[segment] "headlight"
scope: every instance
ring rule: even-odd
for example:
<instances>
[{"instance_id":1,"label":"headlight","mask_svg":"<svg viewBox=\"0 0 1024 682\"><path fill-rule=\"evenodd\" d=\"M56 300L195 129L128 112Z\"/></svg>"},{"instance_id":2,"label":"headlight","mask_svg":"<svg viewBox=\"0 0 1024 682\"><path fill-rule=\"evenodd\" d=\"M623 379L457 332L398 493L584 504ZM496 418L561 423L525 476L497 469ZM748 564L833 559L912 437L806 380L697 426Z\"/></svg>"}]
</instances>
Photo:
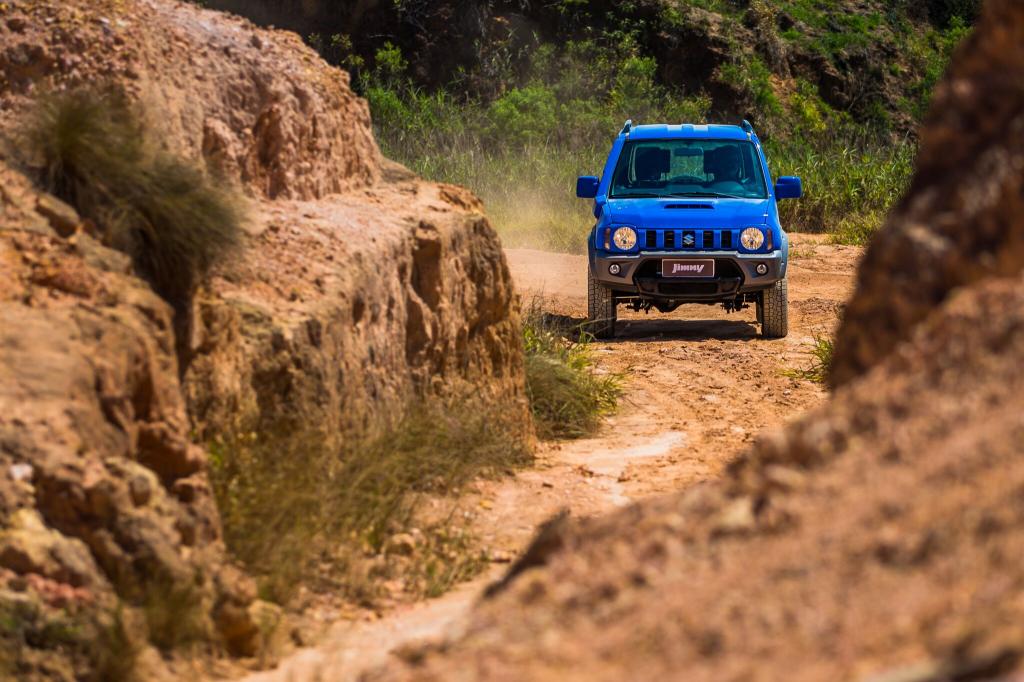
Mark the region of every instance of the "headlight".
<instances>
[{"instance_id":1,"label":"headlight","mask_svg":"<svg viewBox=\"0 0 1024 682\"><path fill-rule=\"evenodd\" d=\"M618 227L613 234L613 242L619 250L627 251L632 249L637 244L637 235L634 229L630 227Z\"/></svg>"},{"instance_id":2,"label":"headlight","mask_svg":"<svg viewBox=\"0 0 1024 682\"><path fill-rule=\"evenodd\" d=\"M759 228L751 227L742 231L740 240L743 247L747 250L754 251L760 249L763 245L765 241L764 233Z\"/></svg>"}]
</instances>

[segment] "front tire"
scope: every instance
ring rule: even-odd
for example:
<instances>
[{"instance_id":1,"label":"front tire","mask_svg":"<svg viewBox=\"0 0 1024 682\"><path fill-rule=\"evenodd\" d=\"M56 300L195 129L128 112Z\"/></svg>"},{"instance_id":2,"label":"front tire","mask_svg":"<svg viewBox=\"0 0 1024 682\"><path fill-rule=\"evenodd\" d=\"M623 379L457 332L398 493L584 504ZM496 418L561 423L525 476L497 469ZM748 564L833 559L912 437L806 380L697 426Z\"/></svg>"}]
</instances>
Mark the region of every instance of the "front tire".
<instances>
[{"instance_id":1,"label":"front tire","mask_svg":"<svg viewBox=\"0 0 1024 682\"><path fill-rule=\"evenodd\" d=\"M758 305L758 320L761 324L761 334L763 338L770 339L785 338L788 333L788 279L782 279L770 288L762 292L760 301Z\"/></svg>"},{"instance_id":2,"label":"front tire","mask_svg":"<svg viewBox=\"0 0 1024 682\"><path fill-rule=\"evenodd\" d=\"M594 278L592 273L588 267L588 322L587 329L596 339L607 339L614 337L616 322L616 304L613 291L604 286Z\"/></svg>"}]
</instances>

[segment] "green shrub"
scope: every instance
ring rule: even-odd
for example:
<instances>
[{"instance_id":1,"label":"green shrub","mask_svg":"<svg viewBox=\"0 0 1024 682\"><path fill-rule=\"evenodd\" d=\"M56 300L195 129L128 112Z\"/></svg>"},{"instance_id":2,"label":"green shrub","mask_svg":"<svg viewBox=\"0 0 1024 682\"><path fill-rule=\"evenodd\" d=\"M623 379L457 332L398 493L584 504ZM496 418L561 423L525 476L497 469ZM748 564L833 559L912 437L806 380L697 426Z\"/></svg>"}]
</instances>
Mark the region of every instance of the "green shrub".
<instances>
[{"instance_id":1,"label":"green shrub","mask_svg":"<svg viewBox=\"0 0 1024 682\"><path fill-rule=\"evenodd\" d=\"M530 449L502 409L483 409L470 401L444 404L431 400L409 408L407 415L381 435L337 448L329 448L321 434L268 432L237 435L211 444L211 477L229 549L259 578L265 598L286 602L300 581L334 588L353 600L372 601L383 579L397 571L420 586L420 593L435 593L481 567L480 559L454 521L445 514L429 520L420 550L400 567L387 564L387 540L419 523L423 499L443 500L475 477L506 473L531 461Z\"/></svg>"},{"instance_id":2,"label":"green shrub","mask_svg":"<svg viewBox=\"0 0 1024 682\"><path fill-rule=\"evenodd\" d=\"M793 369L785 371L784 375L794 378L807 380L821 384L825 384L831 371L834 343L830 337L816 334L814 338L814 345L811 350L813 359L811 365L804 369Z\"/></svg>"},{"instance_id":3,"label":"green shrub","mask_svg":"<svg viewBox=\"0 0 1024 682\"><path fill-rule=\"evenodd\" d=\"M616 374L601 373L595 366L589 346L589 335L577 328L575 340L568 338L573 329L542 313L539 304L535 302L527 312L524 328L527 391L538 435L542 438L577 438L593 433L601 423L601 419L615 409L622 390L622 377Z\"/></svg>"},{"instance_id":4,"label":"green shrub","mask_svg":"<svg viewBox=\"0 0 1024 682\"><path fill-rule=\"evenodd\" d=\"M142 114L118 94L97 90L80 90L42 97L20 132L23 159L43 187L69 203L103 230L105 242L131 255L140 273L150 280L157 292L177 307L185 305L206 272L240 243L242 208L235 194L191 163L158 147L155 134L144 126Z\"/></svg>"}]
</instances>

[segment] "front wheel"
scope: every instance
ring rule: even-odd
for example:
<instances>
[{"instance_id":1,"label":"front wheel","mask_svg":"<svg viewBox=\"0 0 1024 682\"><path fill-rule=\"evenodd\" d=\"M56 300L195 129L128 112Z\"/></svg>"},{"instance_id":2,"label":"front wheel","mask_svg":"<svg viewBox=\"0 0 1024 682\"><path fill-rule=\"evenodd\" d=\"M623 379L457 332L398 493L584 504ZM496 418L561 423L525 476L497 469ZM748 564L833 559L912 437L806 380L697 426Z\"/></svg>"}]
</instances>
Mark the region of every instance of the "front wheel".
<instances>
[{"instance_id":1,"label":"front wheel","mask_svg":"<svg viewBox=\"0 0 1024 682\"><path fill-rule=\"evenodd\" d=\"M613 337L615 333L616 317L616 304L613 291L604 286L596 280L588 267L588 330L595 338L604 339Z\"/></svg>"},{"instance_id":2,"label":"front wheel","mask_svg":"<svg viewBox=\"0 0 1024 682\"><path fill-rule=\"evenodd\" d=\"M758 306L758 320L761 324L761 334L763 338L774 339L787 337L788 331L788 279L783 279L776 283L770 288L762 292Z\"/></svg>"}]
</instances>

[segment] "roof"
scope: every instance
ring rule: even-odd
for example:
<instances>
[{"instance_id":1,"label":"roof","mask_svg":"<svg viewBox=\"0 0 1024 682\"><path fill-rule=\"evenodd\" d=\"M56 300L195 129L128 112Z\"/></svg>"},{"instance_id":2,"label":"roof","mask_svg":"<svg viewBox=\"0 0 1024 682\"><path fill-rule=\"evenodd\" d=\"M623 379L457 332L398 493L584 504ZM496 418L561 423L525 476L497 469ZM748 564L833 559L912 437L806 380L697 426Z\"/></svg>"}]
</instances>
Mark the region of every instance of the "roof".
<instances>
[{"instance_id":1,"label":"roof","mask_svg":"<svg viewBox=\"0 0 1024 682\"><path fill-rule=\"evenodd\" d=\"M628 134L630 140L659 139L729 139L744 140L748 139L747 134L740 126L715 124L707 125L682 124L678 125L656 124L632 126Z\"/></svg>"}]
</instances>

